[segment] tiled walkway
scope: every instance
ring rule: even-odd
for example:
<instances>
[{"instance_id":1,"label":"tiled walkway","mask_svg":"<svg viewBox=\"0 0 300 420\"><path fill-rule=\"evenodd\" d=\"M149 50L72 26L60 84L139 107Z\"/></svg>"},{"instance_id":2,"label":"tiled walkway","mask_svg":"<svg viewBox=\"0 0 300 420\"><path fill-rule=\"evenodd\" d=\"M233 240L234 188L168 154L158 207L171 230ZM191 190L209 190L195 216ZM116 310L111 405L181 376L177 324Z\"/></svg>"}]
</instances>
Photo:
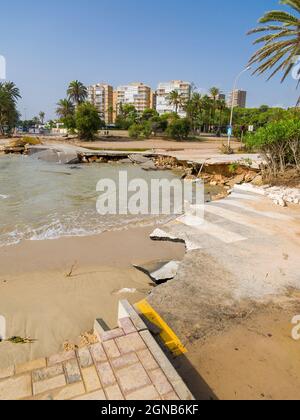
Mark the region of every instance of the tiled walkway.
<instances>
[{"instance_id":1,"label":"tiled walkway","mask_svg":"<svg viewBox=\"0 0 300 420\"><path fill-rule=\"evenodd\" d=\"M22 399L45 400L164 400L194 399L189 391L154 339L141 319L127 302L123 300L120 304L119 328L111 331L104 331L101 327L99 322L95 322L95 331L99 337L98 343L74 351L66 352L0 371L0 400L18 400Z\"/></svg>"}]
</instances>

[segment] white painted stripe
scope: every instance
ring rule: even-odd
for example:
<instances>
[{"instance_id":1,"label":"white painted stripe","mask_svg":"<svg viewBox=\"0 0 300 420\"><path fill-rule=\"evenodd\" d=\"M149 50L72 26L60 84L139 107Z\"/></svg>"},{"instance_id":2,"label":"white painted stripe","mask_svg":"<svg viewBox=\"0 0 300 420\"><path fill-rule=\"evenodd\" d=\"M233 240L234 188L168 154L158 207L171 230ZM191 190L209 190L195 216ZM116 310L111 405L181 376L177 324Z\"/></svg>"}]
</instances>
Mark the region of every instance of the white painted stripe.
<instances>
[{"instance_id":1,"label":"white painted stripe","mask_svg":"<svg viewBox=\"0 0 300 420\"><path fill-rule=\"evenodd\" d=\"M252 208L243 203L233 200L225 199L224 204L236 207L247 211L261 216L263 217L267 217L272 219L279 220L289 221L294 220L292 217L278 213L272 212L260 211Z\"/></svg>"},{"instance_id":2,"label":"white painted stripe","mask_svg":"<svg viewBox=\"0 0 300 420\"><path fill-rule=\"evenodd\" d=\"M233 193L230 194L229 198L238 198L243 200L258 201L260 200L260 197L256 195L245 194L233 192Z\"/></svg>"},{"instance_id":3,"label":"white painted stripe","mask_svg":"<svg viewBox=\"0 0 300 420\"><path fill-rule=\"evenodd\" d=\"M239 213L228 210L216 205L212 205L210 204L205 207L205 212L208 213L221 217L232 222L240 224L249 227L253 229L256 225L250 221L250 216L244 216ZM227 200L223 202L227 204Z\"/></svg>"},{"instance_id":4,"label":"white painted stripe","mask_svg":"<svg viewBox=\"0 0 300 420\"><path fill-rule=\"evenodd\" d=\"M247 238L244 237L236 233L226 230L219 226L206 221L200 226L196 227L197 231L201 232L214 237L223 242L227 244L246 240Z\"/></svg>"}]
</instances>

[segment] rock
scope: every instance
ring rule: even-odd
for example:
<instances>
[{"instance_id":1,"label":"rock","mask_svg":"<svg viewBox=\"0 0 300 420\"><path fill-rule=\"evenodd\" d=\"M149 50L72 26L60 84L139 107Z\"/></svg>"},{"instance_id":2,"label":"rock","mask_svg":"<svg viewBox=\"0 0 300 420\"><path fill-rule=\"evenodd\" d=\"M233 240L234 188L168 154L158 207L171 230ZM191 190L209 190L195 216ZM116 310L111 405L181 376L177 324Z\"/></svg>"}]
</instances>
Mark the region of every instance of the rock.
<instances>
[{"instance_id":1,"label":"rock","mask_svg":"<svg viewBox=\"0 0 300 420\"><path fill-rule=\"evenodd\" d=\"M287 203L280 197L273 199L274 204L278 205L282 207L287 207Z\"/></svg>"},{"instance_id":2,"label":"rock","mask_svg":"<svg viewBox=\"0 0 300 420\"><path fill-rule=\"evenodd\" d=\"M261 175L257 175L252 181L252 184L255 186L262 186L263 184L263 179Z\"/></svg>"},{"instance_id":3,"label":"rock","mask_svg":"<svg viewBox=\"0 0 300 420\"><path fill-rule=\"evenodd\" d=\"M253 181L257 176L257 174L253 172L250 172L245 175L245 179L244 179L246 183L249 183Z\"/></svg>"}]
</instances>

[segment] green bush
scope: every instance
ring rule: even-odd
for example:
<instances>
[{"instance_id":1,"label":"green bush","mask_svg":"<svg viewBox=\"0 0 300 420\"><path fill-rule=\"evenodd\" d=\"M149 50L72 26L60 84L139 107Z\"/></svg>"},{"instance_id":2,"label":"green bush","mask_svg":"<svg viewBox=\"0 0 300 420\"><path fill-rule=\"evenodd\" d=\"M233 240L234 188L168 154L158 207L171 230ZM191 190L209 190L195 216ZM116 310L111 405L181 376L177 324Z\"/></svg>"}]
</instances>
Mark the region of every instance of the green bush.
<instances>
[{"instance_id":1,"label":"green bush","mask_svg":"<svg viewBox=\"0 0 300 420\"><path fill-rule=\"evenodd\" d=\"M150 121L146 121L146 122L138 124L135 124L131 125L128 132L129 132L129 137L137 139L140 138L148 138L151 136L152 132L152 124Z\"/></svg>"},{"instance_id":2,"label":"green bush","mask_svg":"<svg viewBox=\"0 0 300 420\"><path fill-rule=\"evenodd\" d=\"M22 147L26 145L39 145L41 144L41 140L39 138L35 137L30 137L26 136L21 139L18 139L11 141L10 145L13 147Z\"/></svg>"},{"instance_id":3,"label":"green bush","mask_svg":"<svg viewBox=\"0 0 300 420\"><path fill-rule=\"evenodd\" d=\"M140 124L134 124L130 126L128 132L129 133L129 137L136 139L139 139L137 138L141 137L142 129L142 125Z\"/></svg>"},{"instance_id":4,"label":"green bush","mask_svg":"<svg viewBox=\"0 0 300 420\"><path fill-rule=\"evenodd\" d=\"M88 103L84 103L79 105L75 114L76 128L81 139L92 140L97 132L103 127L105 126L104 122L100 118L97 109L92 104Z\"/></svg>"},{"instance_id":5,"label":"green bush","mask_svg":"<svg viewBox=\"0 0 300 420\"><path fill-rule=\"evenodd\" d=\"M190 121L186 118L182 119L174 119L169 125L166 131L167 135L172 138L178 140L184 140L188 139L188 137L191 131L191 125Z\"/></svg>"},{"instance_id":6,"label":"green bush","mask_svg":"<svg viewBox=\"0 0 300 420\"><path fill-rule=\"evenodd\" d=\"M267 162L268 168L272 175L276 176L280 172L284 172L288 166L294 166L300 169L300 120L296 118L294 119L285 119L275 122L270 123L265 127L261 128L254 134L249 134L246 138L246 145L254 151L258 151L263 154Z\"/></svg>"}]
</instances>

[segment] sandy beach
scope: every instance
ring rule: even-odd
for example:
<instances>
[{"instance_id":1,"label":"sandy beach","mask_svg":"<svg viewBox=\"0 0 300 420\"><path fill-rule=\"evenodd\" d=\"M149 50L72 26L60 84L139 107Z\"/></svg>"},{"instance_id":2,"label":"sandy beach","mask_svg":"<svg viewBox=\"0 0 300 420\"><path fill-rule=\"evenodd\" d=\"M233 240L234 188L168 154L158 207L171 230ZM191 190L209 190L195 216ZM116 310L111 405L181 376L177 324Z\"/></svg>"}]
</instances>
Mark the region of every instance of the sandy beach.
<instances>
[{"instance_id":1,"label":"sandy beach","mask_svg":"<svg viewBox=\"0 0 300 420\"><path fill-rule=\"evenodd\" d=\"M116 326L118 301L125 298L134 303L144 298L154 286L149 277L133 268L132 264L163 260L182 259L185 251L183 244L161 243L153 242L148 238L154 227L148 227L120 231L108 232L95 236L66 238L44 241L24 241L18 245L0 248L0 301L1 315L5 316L7 323L7 333L9 337L15 336L26 337L36 341L31 344L12 344L5 342L0 343L0 368L53 354L61 350L64 343L76 341L81 334L92 330L95 318L101 318L112 328ZM72 269L72 276L68 275Z\"/></svg>"}]
</instances>

